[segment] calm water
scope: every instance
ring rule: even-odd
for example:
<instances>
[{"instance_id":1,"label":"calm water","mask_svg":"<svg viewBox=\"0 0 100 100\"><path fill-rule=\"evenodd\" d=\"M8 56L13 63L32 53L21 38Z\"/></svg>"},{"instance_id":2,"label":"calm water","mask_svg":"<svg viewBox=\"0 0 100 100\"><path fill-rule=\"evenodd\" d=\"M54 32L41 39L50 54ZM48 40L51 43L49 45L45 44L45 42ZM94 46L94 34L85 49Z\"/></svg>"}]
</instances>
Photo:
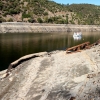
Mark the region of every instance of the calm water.
<instances>
[{"instance_id":1,"label":"calm water","mask_svg":"<svg viewBox=\"0 0 100 100\"><path fill-rule=\"evenodd\" d=\"M99 38L100 40L100 33L94 32L90 33L88 32L84 32L81 40L74 40L72 36L73 33L52 33L54 34L50 33L51 34L44 33L34 34L30 33L14 34L0 34L0 70L5 70L3 69L8 68L9 64L14 61L23 56L28 54L40 52L47 51L49 52L55 50L66 50L66 48L79 44L85 42L90 41L90 43L92 43L98 40Z\"/></svg>"}]
</instances>

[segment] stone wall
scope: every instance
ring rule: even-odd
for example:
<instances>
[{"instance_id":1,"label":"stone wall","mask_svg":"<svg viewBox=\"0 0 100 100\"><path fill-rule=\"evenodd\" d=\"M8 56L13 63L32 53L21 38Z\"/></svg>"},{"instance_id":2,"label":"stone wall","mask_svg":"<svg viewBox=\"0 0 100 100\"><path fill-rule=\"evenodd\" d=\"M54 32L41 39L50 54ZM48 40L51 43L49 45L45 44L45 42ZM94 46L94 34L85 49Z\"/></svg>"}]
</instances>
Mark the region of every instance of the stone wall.
<instances>
[{"instance_id":1,"label":"stone wall","mask_svg":"<svg viewBox=\"0 0 100 100\"><path fill-rule=\"evenodd\" d=\"M5 23L1 23L0 26L0 33L26 33L24 32L34 33L47 32L45 33L50 32L69 32L84 31L100 31L100 26L98 25L76 25L62 24L46 24L42 23L44 24L34 23L30 23L16 22L3 22Z\"/></svg>"}]
</instances>

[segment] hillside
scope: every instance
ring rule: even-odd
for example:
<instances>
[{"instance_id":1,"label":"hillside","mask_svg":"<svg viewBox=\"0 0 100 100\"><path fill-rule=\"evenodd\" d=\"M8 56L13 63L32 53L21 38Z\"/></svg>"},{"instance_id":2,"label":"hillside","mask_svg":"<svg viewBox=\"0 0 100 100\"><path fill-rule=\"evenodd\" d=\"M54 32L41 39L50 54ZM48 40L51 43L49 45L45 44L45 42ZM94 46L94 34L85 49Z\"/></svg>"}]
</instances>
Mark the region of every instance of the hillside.
<instances>
[{"instance_id":1,"label":"hillside","mask_svg":"<svg viewBox=\"0 0 100 100\"><path fill-rule=\"evenodd\" d=\"M1 0L0 3L0 22L5 22L5 21L9 22L16 21L33 22L45 23L49 23L64 24L88 24L90 25L95 24L99 25L100 23L100 18L99 20L100 14L100 6L93 5L89 4L70 4L72 5L66 4L67 5L62 4L58 4L53 1L47 0Z\"/></svg>"}]
</instances>

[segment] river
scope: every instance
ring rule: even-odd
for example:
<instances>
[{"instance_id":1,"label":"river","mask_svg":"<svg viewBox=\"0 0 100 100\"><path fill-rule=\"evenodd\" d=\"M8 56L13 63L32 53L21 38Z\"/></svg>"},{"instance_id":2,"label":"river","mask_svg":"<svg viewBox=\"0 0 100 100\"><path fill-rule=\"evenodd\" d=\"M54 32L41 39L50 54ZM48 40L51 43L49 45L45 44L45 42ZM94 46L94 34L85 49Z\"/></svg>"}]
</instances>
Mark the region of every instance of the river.
<instances>
[{"instance_id":1,"label":"river","mask_svg":"<svg viewBox=\"0 0 100 100\"><path fill-rule=\"evenodd\" d=\"M82 34L82 38L77 40L78 39L73 39L73 34L72 32L68 33L67 32L65 33L14 33L0 34L0 70L4 70L4 69L8 68L9 64L14 61L25 55L34 53L46 51L49 52L56 50L65 50L69 47L74 46L81 43L89 41L91 43L93 43L99 39L100 39L100 32L83 32Z\"/></svg>"}]
</instances>

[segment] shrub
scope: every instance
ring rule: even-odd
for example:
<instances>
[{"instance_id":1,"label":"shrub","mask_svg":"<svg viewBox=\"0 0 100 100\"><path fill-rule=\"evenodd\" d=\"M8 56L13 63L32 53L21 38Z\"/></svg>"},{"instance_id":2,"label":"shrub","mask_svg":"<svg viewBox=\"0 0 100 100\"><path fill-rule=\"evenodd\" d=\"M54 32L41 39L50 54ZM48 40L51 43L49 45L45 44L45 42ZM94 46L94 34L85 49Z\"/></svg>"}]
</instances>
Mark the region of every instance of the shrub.
<instances>
[{"instance_id":1,"label":"shrub","mask_svg":"<svg viewBox=\"0 0 100 100\"><path fill-rule=\"evenodd\" d=\"M43 20L40 18L37 19L38 23L43 23Z\"/></svg>"},{"instance_id":2,"label":"shrub","mask_svg":"<svg viewBox=\"0 0 100 100\"><path fill-rule=\"evenodd\" d=\"M37 22L33 19L32 18L28 19L28 22L32 23Z\"/></svg>"},{"instance_id":3,"label":"shrub","mask_svg":"<svg viewBox=\"0 0 100 100\"><path fill-rule=\"evenodd\" d=\"M32 16L29 14L23 13L22 16L22 18L30 18Z\"/></svg>"},{"instance_id":4,"label":"shrub","mask_svg":"<svg viewBox=\"0 0 100 100\"><path fill-rule=\"evenodd\" d=\"M14 14L18 14L20 12L15 9L10 8L12 9L9 10L9 14L12 14L10 15Z\"/></svg>"},{"instance_id":5,"label":"shrub","mask_svg":"<svg viewBox=\"0 0 100 100\"><path fill-rule=\"evenodd\" d=\"M3 5L0 1L0 10L2 10L3 6Z\"/></svg>"},{"instance_id":6,"label":"shrub","mask_svg":"<svg viewBox=\"0 0 100 100\"><path fill-rule=\"evenodd\" d=\"M0 18L0 23L5 22L7 21L3 18Z\"/></svg>"},{"instance_id":7,"label":"shrub","mask_svg":"<svg viewBox=\"0 0 100 100\"><path fill-rule=\"evenodd\" d=\"M11 18L7 21L9 22L13 22L13 19Z\"/></svg>"},{"instance_id":8,"label":"shrub","mask_svg":"<svg viewBox=\"0 0 100 100\"><path fill-rule=\"evenodd\" d=\"M3 16L6 17L6 16L8 13L9 12L4 12Z\"/></svg>"},{"instance_id":9,"label":"shrub","mask_svg":"<svg viewBox=\"0 0 100 100\"><path fill-rule=\"evenodd\" d=\"M42 15L47 16L48 14L48 12L44 12L44 14Z\"/></svg>"}]
</instances>

